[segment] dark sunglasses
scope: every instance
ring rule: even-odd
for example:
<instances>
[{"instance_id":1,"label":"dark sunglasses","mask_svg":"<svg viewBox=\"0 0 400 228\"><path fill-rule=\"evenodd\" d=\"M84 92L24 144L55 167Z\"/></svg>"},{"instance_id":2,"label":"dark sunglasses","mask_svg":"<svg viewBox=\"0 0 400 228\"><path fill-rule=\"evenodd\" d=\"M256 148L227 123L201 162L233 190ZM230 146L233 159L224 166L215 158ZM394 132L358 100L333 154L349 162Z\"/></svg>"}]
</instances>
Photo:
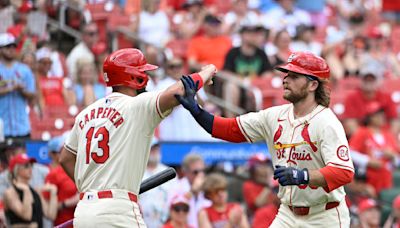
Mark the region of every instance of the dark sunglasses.
<instances>
[{"instance_id":1,"label":"dark sunglasses","mask_svg":"<svg viewBox=\"0 0 400 228\"><path fill-rule=\"evenodd\" d=\"M198 175L199 173L203 173L206 171L203 169L197 169L199 170L194 170L190 171L193 173L191 174Z\"/></svg>"},{"instance_id":2,"label":"dark sunglasses","mask_svg":"<svg viewBox=\"0 0 400 228\"><path fill-rule=\"evenodd\" d=\"M89 36L94 36L98 35L98 32L96 31L88 31L84 33Z\"/></svg>"},{"instance_id":3,"label":"dark sunglasses","mask_svg":"<svg viewBox=\"0 0 400 228\"><path fill-rule=\"evenodd\" d=\"M2 47L4 48L15 48L18 46L14 43L9 44Z\"/></svg>"},{"instance_id":4,"label":"dark sunglasses","mask_svg":"<svg viewBox=\"0 0 400 228\"><path fill-rule=\"evenodd\" d=\"M182 66L184 65L180 64L172 64L167 66L169 67L167 68L174 69L182 68Z\"/></svg>"},{"instance_id":5,"label":"dark sunglasses","mask_svg":"<svg viewBox=\"0 0 400 228\"><path fill-rule=\"evenodd\" d=\"M189 206L185 204L178 204L180 205L176 205L172 207L173 210L177 212L186 212L186 214L189 210Z\"/></svg>"},{"instance_id":6,"label":"dark sunglasses","mask_svg":"<svg viewBox=\"0 0 400 228\"><path fill-rule=\"evenodd\" d=\"M27 163L22 165L21 165L24 169L31 168L32 168L32 164L31 163Z\"/></svg>"}]
</instances>

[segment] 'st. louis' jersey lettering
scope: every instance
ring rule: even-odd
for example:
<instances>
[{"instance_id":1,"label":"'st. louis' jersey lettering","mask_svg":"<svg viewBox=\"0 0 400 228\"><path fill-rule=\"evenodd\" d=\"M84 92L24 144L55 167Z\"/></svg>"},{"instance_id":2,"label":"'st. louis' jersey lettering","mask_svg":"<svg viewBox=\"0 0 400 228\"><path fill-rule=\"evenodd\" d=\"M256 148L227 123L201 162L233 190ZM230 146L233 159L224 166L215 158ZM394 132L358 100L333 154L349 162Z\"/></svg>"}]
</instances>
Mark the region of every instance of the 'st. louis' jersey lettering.
<instances>
[{"instance_id":1,"label":"'st. louis' jersey lettering","mask_svg":"<svg viewBox=\"0 0 400 228\"><path fill-rule=\"evenodd\" d=\"M309 114L303 117L294 119L293 104L288 104L271 108L255 113L250 113L241 116L237 119L242 132L249 142L264 141L267 143L272 159L274 165L278 165L290 167L314 169L319 169L327 166L331 166L354 171L353 165L349 153L348 144L342 124L340 122L330 109L322 106L318 106ZM324 189L320 187L308 186L281 186L278 194L283 204L298 206L311 206L334 201L340 201L344 198L345 194L343 187L336 189L329 193Z\"/></svg>"},{"instance_id":2,"label":"'st. louis' jersey lettering","mask_svg":"<svg viewBox=\"0 0 400 228\"><path fill-rule=\"evenodd\" d=\"M106 97L95 102L86 108L76 117L74 125L65 143L65 147L71 152L76 154L75 176L74 178L79 192L84 192L92 190L123 189L138 194L141 182L149 155L150 145L155 129L162 119L169 114L171 110L161 113L159 107L159 98L160 92L146 92L134 97L118 93L113 93Z\"/></svg>"}]
</instances>

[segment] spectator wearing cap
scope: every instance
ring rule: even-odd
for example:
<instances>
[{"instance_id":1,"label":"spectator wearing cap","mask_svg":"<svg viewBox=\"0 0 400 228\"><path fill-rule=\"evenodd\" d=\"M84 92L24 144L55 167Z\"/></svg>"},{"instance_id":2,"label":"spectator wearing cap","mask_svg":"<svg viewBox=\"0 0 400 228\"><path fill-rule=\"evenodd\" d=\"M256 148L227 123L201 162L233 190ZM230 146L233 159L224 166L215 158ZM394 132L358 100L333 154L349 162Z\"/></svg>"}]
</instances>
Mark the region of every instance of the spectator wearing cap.
<instances>
[{"instance_id":1,"label":"spectator wearing cap","mask_svg":"<svg viewBox=\"0 0 400 228\"><path fill-rule=\"evenodd\" d=\"M190 208L188 216L188 224L194 228L198 228L198 212L202 209L211 205L211 202L205 198L204 193L202 190L202 186L204 182L205 178L205 164L203 159L200 155L193 153L189 153L183 158L182 164L183 178L179 179L177 184L173 191L177 194L183 195L187 198L189 202Z\"/></svg>"},{"instance_id":2,"label":"spectator wearing cap","mask_svg":"<svg viewBox=\"0 0 400 228\"><path fill-rule=\"evenodd\" d=\"M164 228L194 228L188 224L188 213L190 209L190 206L188 200L185 196L181 195L175 195L172 199L170 207L169 220L161 227Z\"/></svg>"},{"instance_id":3,"label":"spectator wearing cap","mask_svg":"<svg viewBox=\"0 0 400 228\"><path fill-rule=\"evenodd\" d=\"M379 103L369 103L366 108L366 114L363 127L359 127L352 136L349 141L349 144L353 154L358 153L365 155L365 160L358 159L353 161L362 169L366 169L366 173L367 183L374 187L376 193L379 194L382 190L392 188L392 172L394 168L400 165L399 148L397 144L396 139L392 132L389 129L385 128L386 122L384 110L382 108Z\"/></svg>"},{"instance_id":4,"label":"spectator wearing cap","mask_svg":"<svg viewBox=\"0 0 400 228\"><path fill-rule=\"evenodd\" d=\"M374 64L378 69L383 68L381 70L386 77L396 77L396 78L400 77L400 63L393 50L393 47L388 36L385 36L379 27L372 27L367 31L368 43L368 52L364 53L362 57L362 62L365 62L369 64Z\"/></svg>"},{"instance_id":5,"label":"spectator wearing cap","mask_svg":"<svg viewBox=\"0 0 400 228\"><path fill-rule=\"evenodd\" d=\"M77 63L79 59L88 59L91 63L95 64L95 57L92 51L92 47L98 42L99 35L98 37L99 32L96 23L94 22L83 25L81 30L82 32L81 42L78 43L71 51L68 55L66 61L68 70L70 74L71 79L75 82L77 78Z\"/></svg>"},{"instance_id":6,"label":"spectator wearing cap","mask_svg":"<svg viewBox=\"0 0 400 228\"><path fill-rule=\"evenodd\" d=\"M209 13L204 19L203 27L204 31L204 34L193 38L189 41L187 53L188 62L189 66L192 71L196 71L206 64L214 64L218 69L222 69L224 62L225 56L230 49L232 45L230 38L226 36L221 34L221 20L217 17Z\"/></svg>"},{"instance_id":7,"label":"spectator wearing cap","mask_svg":"<svg viewBox=\"0 0 400 228\"><path fill-rule=\"evenodd\" d=\"M381 86L383 75L372 65L366 65L361 68L360 76L361 80L359 88L352 92L348 93L345 99L344 106L344 112L342 116L345 129L348 136L351 136L354 132L360 125L365 118L367 113L367 107L372 103L378 103L384 111L386 118L388 124L396 121L397 116L397 112L396 107L389 94L385 93Z\"/></svg>"},{"instance_id":8,"label":"spectator wearing cap","mask_svg":"<svg viewBox=\"0 0 400 228\"><path fill-rule=\"evenodd\" d=\"M77 79L76 77L76 82L73 86L74 96L72 103L80 107L85 107L91 104L95 101L106 96L106 88L103 84L99 83L98 78L97 70L95 64L89 59L82 58L77 61L76 73Z\"/></svg>"},{"instance_id":9,"label":"spectator wearing cap","mask_svg":"<svg viewBox=\"0 0 400 228\"><path fill-rule=\"evenodd\" d=\"M205 196L208 199L212 202L212 205L203 209L199 211L198 217L199 227L203 228L226 227L234 227L245 228L250 227L247 218L246 214L243 208L237 203L227 202L228 197L227 186L228 184L226 178L222 175L217 173L213 173L206 176L205 180L202 186Z\"/></svg>"},{"instance_id":10,"label":"spectator wearing cap","mask_svg":"<svg viewBox=\"0 0 400 228\"><path fill-rule=\"evenodd\" d=\"M47 75L47 77L52 77L59 78L68 77L68 70L67 68L65 55L56 49L53 45L48 42L43 42L38 43L38 48L36 52L36 55L40 55L42 54L49 55L47 54L49 51L50 55L49 53L50 58L52 61L51 67ZM92 51L96 55L100 53L95 53L95 50ZM97 43L95 46L98 45Z\"/></svg>"},{"instance_id":11,"label":"spectator wearing cap","mask_svg":"<svg viewBox=\"0 0 400 228\"><path fill-rule=\"evenodd\" d=\"M39 190L34 189L28 184L32 176L32 164L36 160L28 157L26 154L19 154L11 158L9 167L10 175L10 180L12 184L4 193L4 207L7 220L11 227L43 227L43 222L42 217L44 216L52 220L55 218L57 205L57 187L48 183ZM42 196L43 192L48 192L50 195L50 199L48 203Z\"/></svg>"},{"instance_id":12,"label":"spectator wearing cap","mask_svg":"<svg viewBox=\"0 0 400 228\"><path fill-rule=\"evenodd\" d=\"M143 193L139 196L139 203L141 207L141 211L143 215L143 219L148 227L160 227L164 224L168 217L169 212L168 205L168 200L171 199L173 186L176 184L177 179L176 178L155 188L150 191ZM151 145L149 158L146 169L144 173L143 179L148 178L164 170L168 167L161 162L161 158L160 145L158 139L153 138Z\"/></svg>"},{"instance_id":13,"label":"spectator wearing cap","mask_svg":"<svg viewBox=\"0 0 400 228\"><path fill-rule=\"evenodd\" d=\"M68 104L72 104L73 93L71 89L71 83L69 78L65 78L51 77L48 76L51 69L53 63L52 56L52 51L48 48L41 48L36 53L37 65L37 69L36 73L37 77L38 96L39 106L43 111L45 107L60 106L64 106Z\"/></svg>"},{"instance_id":14,"label":"spectator wearing cap","mask_svg":"<svg viewBox=\"0 0 400 228\"><path fill-rule=\"evenodd\" d=\"M316 55L320 56L322 51L322 44L319 42L315 40L315 26L311 25L299 25L296 29L296 35L294 40L290 45L290 49L297 52L299 51L304 52L310 52Z\"/></svg>"},{"instance_id":15,"label":"spectator wearing cap","mask_svg":"<svg viewBox=\"0 0 400 228\"><path fill-rule=\"evenodd\" d=\"M361 228L376 228L380 227L381 211L380 213L379 206L375 200L371 199L365 199L359 203L358 208L359 220Z\"/></svg>"},{"instance_id":16,"label":"spectator wearing cap","mask_svg":"<svg viewBox=\"0 0 400 228\"><path fill-rule=\"evenodd\" d=\"M189 39L196 35L200 35L200 31L204 21L204 19L207 14L207 10L204 6L203 0L185 0L182 5L182 11L176 12L172 19L172 29L178 37L185 39Z\"/></svg>"},{"instance_id":17,"label":"spectator wearing cap","mask_svg":"<svg viewBox=\"0 0 400 228\"><path fill-rule=\"evenodd\" d=\"M223 19L222 30L224 34L231 36L232 42L235 47L240 46L240 36L238 35L243 25L258 25L260 22L260 18L256 12L249 10L248 5L248 0L228 0L231 1L232 8L231 11L226 13Z\"/></svg>"},{"instance_id":18,"label":"spectator wearing cap","mask_svg":"<svg viewBox=\"0 0 400 228\"><path fill-rule=\"evenodd\" d=\"M225 57L225 60L223 70L229 72L232 76L239 80L244 84L251 84L252 80L258 77L269 76L271 73L272 67L266 54L263 49L259 48L257 45L257 34L259 31L264 29L261 25L255 24L244 25L240 28L241 44L239 47L234 47L230 49ZM245 107L246 111L253 111L255 110L253 98L242 89L235 83L226 81L223 86L223 99L237 106ZM224 116L231 117L235 117L234 113L226 111Z\"/></svg>"},{"instance_id":19,"label":"spectator wearing cap","mask_svg":"<svg viewBox=\"0 0 400 228\"><path fill-rule=\"evenodd\" d=\"M33 101L36 95L35 78L28 66L16 60L16 46L15 39L11 34L3 33L0 36L0 108L0 117L4 123L4 134L6 138L15 138L26 139L30 138L30 134L31 130L30 126L29 117L26 109L28 102Z\"/></svg>"},{"instance_id":20,"label":"spectator wearing cap","mask_svg":"<svg viewBox=\"0 0 400 228\"><path fill-rule=\"evenodd\" d=\"M70 179L65 172L58 161L60 154L62 148L66 137L67 132L66 134L52 138L47 145L49 157L51 158L50 171L46 177L45 182L49 184L55 185L58 190L57 193L57 200L56 217L54 221L54 225L58 225L63 223L69 220L74 218L74 214L75 208L79 200L79 197L77 189L73 180ZM48 200L48 198L44 197Z\"/></svg>"},{"instance_id":21,"label":"spectator wearing cap","mask_svg":"<svg viewBox=\"0 0 400 228\"><path fill-rule=\"evenodd\" d=\"M400 195L399 195L393 200L392 207L392 212L390 216L389 216L384 224L383 228L396 228L400 227Z\"/></svg>"},{"instance_id":22,"label":"spectator wearing cap","mask_svg":"<svg viewBox=\"0 0 400 228\"><path fill-rule=\"evenodd\" d=\"M270 29L274 33L283 29L287 29L291 37L294 37L296 33L296 27L302 24L308 25L312 24L311 18L308 12L298 8L295 5L296 0L275 0L279 4L278 7L273 8L261 16L261 19L265 27Z\"/></svg>"},{"instance_id":23,"label":"spectator wearing cap","mask_svg":"<svg viewBox=\"0 0 400 228\"><path fill-rule=\"evenodd\" d=\"M273 171L272 167L271 162L264 154L255 154L250 158L248 162L249 172L249 180L245 181L243 185L243 194L247 208L247 212L251 220L258 209L271 203L275 193L273 193L272 188L272 177Z\"/></svg>"},{"instance_id":24,"label":"spectator wearing cap","mask_svg":"<svg viewBox=\"0 0 400 228\"><path fill-rule=\"evenodd\" d=\"M159 126L159 139L162 141L216 141L203 129L198 127L198 124L191 116L182 106L177 106L171 113L171 114L162 121ZM174 57L166 61L165 68L165 72L166 74L164 78L158 82L154 89L155 90L160 91L165 89L180 80L180 79L184 73L184 63L182 59ZM204 89L200 89L196 96L201 105L208 110L213 112L217 111L215 105L207 101L207 96L205 93ZM183 129L182 126L186 126Z\"/></svg>"}]
</instances>

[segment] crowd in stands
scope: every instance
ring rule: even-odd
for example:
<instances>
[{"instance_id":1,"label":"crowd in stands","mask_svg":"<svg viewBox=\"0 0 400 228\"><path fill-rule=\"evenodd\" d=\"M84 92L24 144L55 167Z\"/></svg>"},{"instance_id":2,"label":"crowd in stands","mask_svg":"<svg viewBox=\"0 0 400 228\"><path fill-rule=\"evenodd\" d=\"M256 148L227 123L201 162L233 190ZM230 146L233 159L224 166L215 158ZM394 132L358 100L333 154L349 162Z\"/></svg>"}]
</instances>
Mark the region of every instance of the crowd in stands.
<instances>
[{"instance_id":1,"label":"crowd in stands","mask_svg":"<svg viewBox=\"0 0 400 228\"><path fill-rule=\"evenodd\" d=\"M400 227L400 2L391 0L145 0L80 0L0 0L0 170L1 226L16 224L56 225L73 218L74 207L79 200L76 188L58 163L58 156L65 137L64 132L70 129L79 110L111 92L105 86L101 64L112 48L137 47L144 52L149 63L159 65L160 69L150 76L147 91L165 89L186 74L197 71L206 64L214 64L219 70L213 86L199 91L197 97L200 104L214 114L232 117L240 114L229 106L237 106L247 112L257 110L257 100L252 90L257 87L263 95L262 108L282 104L281 75L274 67L285 62L294 51L308 51L326 58L331 70L331 107L345 126L356 172L353 182L346 186L347 200L352 218L352 227ZM182 162L178 178L140 196L140 203L144 218L149 227L218 227L228 224L244 227L267 227L272 221L279 207L277 192L278 184L272 180L272 167L269 158L255 154L244 165L235 167L234 172L228 175L217 166L207 167L200 155L188 154ZM167 167L161 162L160 145L165 141L191 142L196 141L216 142L192 118L184 108L178 106L159 126L151 151L144 179ZM48 165L39 164L27 156L24 145L25 140L49 140L48 149L52 162ZM71 41L72 37L60 27L49 26L50 20L62 20L68 28L79 31L79 38ZM218 97L230 105L220 106L210 95Z\"/></svg>"}]
</instances>

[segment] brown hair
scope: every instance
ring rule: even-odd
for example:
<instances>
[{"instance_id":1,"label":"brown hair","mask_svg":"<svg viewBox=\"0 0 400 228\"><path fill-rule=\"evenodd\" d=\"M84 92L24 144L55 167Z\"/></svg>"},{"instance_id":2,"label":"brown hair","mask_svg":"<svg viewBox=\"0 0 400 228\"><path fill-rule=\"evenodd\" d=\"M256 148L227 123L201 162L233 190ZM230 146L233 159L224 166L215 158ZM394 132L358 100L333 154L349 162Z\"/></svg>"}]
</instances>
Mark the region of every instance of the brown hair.
<instances>
[{"instance_id":1,"label":"brown hair","mask_svg":"<svg viewBox=\"0 0 400 228\"><path fill-rule=\"evenodd\" d=\"M186 155L182 163L182 167L185 172L190 171L190 168L191 164L196 163L194 162L200 161L204 163L204 161L202 157L198 154L192 153L188 153L190 154Z\"/></svg>"},{"instance_id":2,"label":"brown hair","mask_svg":"<svg viewBox=\"0 0 400 228\"><path fill-rule=\"evenodd\" d=\"M315 92L315 99L318 104L323 106L325 107L329 107L330 101L330 89L327 81L319 80L318 81L318 86Z\"/></svg>"},{"instance_id":3,"label":"brown hair","mask_svg":"<svg viewBox=\"0 0 400 228\"><path fill-rule=\"evenodd\" d=\"M213 173L208 175L207 175L204 182L202 186L202 189L206 198L209 199L209 194L218 189L224 189L227 187L228 183L226 178L222 175L218 173Z\"/></svg>"}]
</instances>

